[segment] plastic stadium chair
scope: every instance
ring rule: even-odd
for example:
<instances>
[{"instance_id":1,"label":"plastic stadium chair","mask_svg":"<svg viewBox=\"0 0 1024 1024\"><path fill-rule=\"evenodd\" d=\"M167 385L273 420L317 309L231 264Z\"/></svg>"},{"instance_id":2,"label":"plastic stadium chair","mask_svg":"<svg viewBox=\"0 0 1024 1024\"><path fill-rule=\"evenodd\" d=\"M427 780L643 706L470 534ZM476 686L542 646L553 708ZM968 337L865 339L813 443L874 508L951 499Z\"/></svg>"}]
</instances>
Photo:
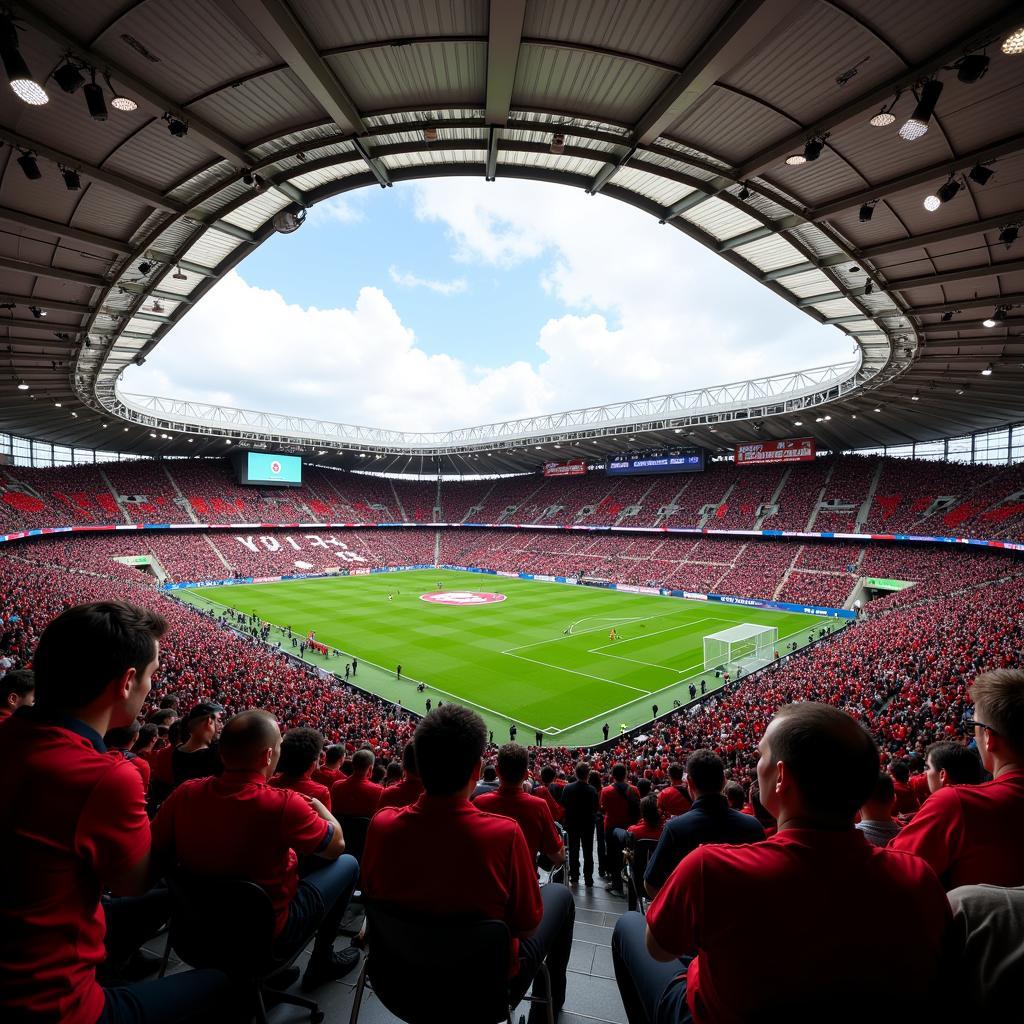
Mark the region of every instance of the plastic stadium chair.
<instances>
[{"instance_id":1,"label":"plastic stadium chair","mask_svg":"<svg viewBox=\"0 0 1024 1024\"><path fill-rule=\"evenodd\" d=\"M626 885L628 910L639 910L641 914L645 915L648 900L644 886L644 877L647 865L657 845L657 841L649 839L635 840L627 852L627 860L624 870Z\"/></svg>"},{"instance_id":2,"label":"plastic stadium chair","mask_svg":"<svg viewBox=\"0 0 1024 1024\"><path fill-rule=\"evenodd\" d=\"M511 937L505 922L458 917L417 914L373 902L367 906L367 951L358 980L349 1024L356 1024L367 982L386 1009L407 1024L435 1024L439 1020L471 1024L494 1024L499 1021L510 1022L514 1005L508 977ZM529 1001L545 1004L549 1024L555 1024L551 999L530 996ZM550 992L550 978L543 963L537 975L544 977L545 991Z\"/></svg>"},{"instance_id":3,"label":"plastic stadium chair","mask_svg":"<svg viewBox=\"0 0 1024 1024\"><path fill-rule=\"evenodd\" d=\"M168 944L188 966L220 969L250 989L255 1005L256 1020L266 1024L266 1000L306 1008L313 1024L323 1021L324 1015L315 1001L267 987L267 979L290 968L305 944L286 957L274 956L274 912L270 898L261 887L249 881L200 878L178 875L167 879L172 901Z\"/></svg>"}]
</instances>

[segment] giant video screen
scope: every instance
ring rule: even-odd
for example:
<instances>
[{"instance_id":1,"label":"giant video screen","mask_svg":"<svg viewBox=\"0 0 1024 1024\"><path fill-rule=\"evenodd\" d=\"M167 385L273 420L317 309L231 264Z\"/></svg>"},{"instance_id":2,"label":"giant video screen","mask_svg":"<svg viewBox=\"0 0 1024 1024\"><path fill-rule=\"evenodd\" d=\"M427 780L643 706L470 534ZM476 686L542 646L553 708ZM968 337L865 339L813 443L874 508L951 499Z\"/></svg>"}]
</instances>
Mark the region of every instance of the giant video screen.
<instances>
[{"instance_id":1,"label":"giant video screen","mask_svg":"<svg viewBox=\"0 0 1024 1024\"><path fill-rule=\"evenodd\" d=\"M302 460L300 456L275 454L258 452L245 452L245 457L236 464L239 475L239 483L245 485L278 486L302 486Z\"/></svg>"},{"instance_id":2,"label":"giant video screen","mask_svg":"<svg viewBox=\"0 0 1024 1024\"><path fill-rule=\"evenodd\" d=\"M609 457L606 464L607 475L631 475L699 472L705 469L704 450L697 448L689 448L662 454L652 453L640 456Z\"/></svg>"}]
</instances>

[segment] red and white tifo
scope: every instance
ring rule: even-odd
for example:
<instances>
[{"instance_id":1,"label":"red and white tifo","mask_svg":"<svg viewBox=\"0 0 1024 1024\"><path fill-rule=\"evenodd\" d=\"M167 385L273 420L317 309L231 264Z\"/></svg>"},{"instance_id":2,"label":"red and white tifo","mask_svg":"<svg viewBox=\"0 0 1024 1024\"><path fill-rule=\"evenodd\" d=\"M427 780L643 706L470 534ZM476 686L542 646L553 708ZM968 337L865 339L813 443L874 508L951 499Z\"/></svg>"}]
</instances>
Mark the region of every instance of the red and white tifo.
<instances>
[{"instance_id":1,"label":"red and white tifo","mask_svg":"<svg viewBox=\"0 0 1024 1024\"><path fill-rule=\"evenodd\" d=\"M420 595L420 599L427 602L438 604L458 606L476 606L501 602L506 600L506 595L492 592L436 591Z\"/></svg>"}]
</instances>

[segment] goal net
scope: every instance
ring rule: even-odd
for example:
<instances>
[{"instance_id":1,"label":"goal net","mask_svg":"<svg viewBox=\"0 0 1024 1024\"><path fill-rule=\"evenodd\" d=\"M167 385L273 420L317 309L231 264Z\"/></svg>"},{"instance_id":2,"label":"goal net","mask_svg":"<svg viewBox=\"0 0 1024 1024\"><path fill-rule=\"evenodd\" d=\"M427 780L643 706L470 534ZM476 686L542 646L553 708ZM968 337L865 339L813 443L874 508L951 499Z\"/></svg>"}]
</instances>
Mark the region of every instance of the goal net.
<instances>
[{"instance_id":1,"label":"goal net","mask_svg":"<svg viewBox=\"0 0 1024 1024\"><path fill-rule=\"evenodd\" d=\"M723 669L732 672L739 670L744 674L763 667L772 661L778 640L778 627L749 624L742 624L704 637L704 671Z\"/></svg>"}]
</instances>

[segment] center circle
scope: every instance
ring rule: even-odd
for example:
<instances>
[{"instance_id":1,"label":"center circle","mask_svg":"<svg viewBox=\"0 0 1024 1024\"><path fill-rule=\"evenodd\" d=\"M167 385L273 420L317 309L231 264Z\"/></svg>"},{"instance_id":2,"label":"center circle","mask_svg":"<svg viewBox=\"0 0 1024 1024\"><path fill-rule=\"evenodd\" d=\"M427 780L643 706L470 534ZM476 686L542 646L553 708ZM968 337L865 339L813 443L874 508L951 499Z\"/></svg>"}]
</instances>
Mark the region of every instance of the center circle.
<instances>
[{"instance_id":1,"label":"center circle","mask_svg":"<svg viewBox=\"0 0 1024 1024\"><path fill-rule=\"evenodd\" d=\"M506 600L506 595L498 593L488 592L453 591L436 591L420 595L420 600L436 604L455 606L474 606L497 603Z\"/></svg>"}]
</instances>

